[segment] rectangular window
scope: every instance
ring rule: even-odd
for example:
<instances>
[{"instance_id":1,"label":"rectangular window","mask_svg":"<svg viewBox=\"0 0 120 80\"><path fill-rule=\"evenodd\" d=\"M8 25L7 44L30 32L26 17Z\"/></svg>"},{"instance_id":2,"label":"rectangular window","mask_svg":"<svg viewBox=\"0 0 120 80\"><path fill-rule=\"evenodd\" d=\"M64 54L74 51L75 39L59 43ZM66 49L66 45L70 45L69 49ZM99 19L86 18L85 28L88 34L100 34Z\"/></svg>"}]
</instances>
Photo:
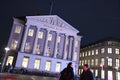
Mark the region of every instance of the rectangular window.
<instances>
[{"instance_id":1,"label":"rectangular window","mask_svg":"<svg viewBox=\"0 0 120 80\"><path fill-rule=\"evenodd\" d=\"M60 72L61 63L59 62L57 62L56 65L56 72Z\"/></svg>"},{"instance_id":2,"label":"rectangular window","mask_svg":"<svg viewBox=\"0 0 120 80\"><path fill-rule=\"evenodd\" d=\"M108 48L108 53L112 53L112 48Z\"/></svg>"},{"instance_id":3,"label":"rectangular window","mask_svg":"<svg viewBox=\"0 0 120 80\"><path fill-rule=\"evenodd\" d=\"M40 46L41 45L37 44L36 49L36 54L40 54Z\"/></svg>"},{"instance_id":4,"label":"rectangular window","mask_svg":"<svg viewBox=\"0 0 120 80\"><path fill-rule=\"evenodd\" d=\"M11 49L16 49L17 45L18 45L18 41L16 40L12 40L11 45Z\"/></svg>"},{"instance_id":5,"label":"rectangular window","mask_svg":"<svg viewBox=\"0 0 120 80\"><path fill-rule=\"evenodd\" d=\"M44 32L40 31L38 33L38 38L42 39L43 37L43 33Z\"/></svg>"},{"instance_id":6,"label":"rectangular window","mask_svg":"<svg viewBox=\"0 0 120 80\"><path fill-rule=\"evenodd\" d=\"M95 73L95 77L99 76L98 75L98 70L96 68Z\"/></svg>"},{"instance_id":7,"label":"rectangular window","mask_svg":"<svg viewBox=\"0 0 120 80\"><path fill-rule=\"evenodd\" d=\"M92 50L92 55L94 55L94 50Z\"/></svg>"},{"instance_id":8,"label":"rectangular window","mask_svg":"<svg viewBox=\"0 0 120 80\"><path fill-rule=\"evenodd\" d=\"M108 71L108 80L113 80L113 72L112 71Z\"/></svg>"},{"instance_id":9,"label":"rectangular window","mask_svg":"<svg viewBox=\"0 0 120 80\"><path fill-rule=\"evenodd\" d=\"M101 53L104 53L105 51L105 49L103 47L101 50Z\"/></svg>"},{"instance_id":10,"label":"rectangular window","mask_svg":"<svg viewBox=\"0 0 120 80\"><path fill-rule=\"evenodd\" d=\"M96 49L96 56L98 53L98 49Z\"/></svg>"},{"instance_id":11,"label":"rectangular window","mask_svg":"<svg viewBox=\"0 0 120 80\"><path fill-rule=\"evenodd\" d=\"M34 31L33 29L29 29L28 32L28 36L31 36L32 38Z\"/></svg>"},{"instance_id":12,"label":"rectangular window","mask_svg":"<svg viewBox=\"0 0 120 80\"><path fill-rule=\"evenodd\" d=\"M6 64L6 66L8 66L8 62L9 63L12 65L14 57L12 56L8 56Z\"/></svg>"},{"instance_id":13,"label":"rectangular window","mask_svg":"<svg viewBox=\"0 0 120 80\"><path fill-rule=\"evenodd\" d=\"M95 65L98 65L98 59L95 59Z\"/></svg>"},{"instance_id":14,"label":"rectangular window","mask_svg":"<svg viewBox=\"0 0 120 80\"><path fill-rule=\"evenodd\" d=\"M90 60L88 60L88 65L90 65Z\"/></svg>"},{"instance_id":15,"label":"rectangular window","mask_svg":"<svg viewBox=\"0 0 120 80\"><path fill-rule=\"evenodd\" d=\"M27 43L25 45L25 51L28 52L30 51L30 45L31 44Z\"/></svg>"},{"instance_id":16,"label":"rectangular window","mask_svg":"<svg viewBox=\"0 0 120 80\"><path fill-rule=\"evenodd\" d=\"M18 33L18 35L21 31L21 26L19 26L17 25L15 29L15 33Z\"/></svg>"},{"instance_id":17,"label":"rectangular window","mask_svg":"<svg viewBox=\"0 0 120 80\"><path fill-rule=\"evenodd\" d=\"M91 64L93 67L94 63L94 59L91 60Z\"/></svg>"},{"instance_id":18,"label":"rectangular window","mask_svg":"<svg viewBox=\"0 0 120 80\"><path fill-rule=\"evenodd\" d=\"M105 71L103 70L101 70L101 78L104 79L105 79Z\"/></svg>"},{"instance_id":19,"label":"rectangular window","mask_svg":"<svg viewBox=\"0 0 120 80\"><path fill-rule=\"evenodd\" d=\"M40 67L40 59L36 59L34 65L34 69L39 69Z\"/></svg>"},{"instance_id":20,"label":"rectangular window","mask_svg":"<svg viewBox=\"0 0 120 80\"><path fill-rule=\"evenodd\" d=\"M91 54L91 52L89 50L88 53L89 57Z\"/></svg>"},{"instance_id":21,"label":"rectangular window","mask_svg":"<svg viewBox=\"0 0 120 80\"><path fill-rule=\"evenodd\" d=\"M51 41L52 39L52 34L48 34L48 41Z\"/></svg>"},{"instance_id":22,"label":"rectangular window","mask_svg":"<svg viewBox=\"0 0 120 80\"><path fill-rule=\"evenodd\" d=\"M120 60L118 59L116 59L116 67L119 67Z\"/></svg>"},{"instance_id":23,"label":"rectangular window","mask_svg":"<svg viewBox=\"0 0 120 80\"><path fill-rule=\"evenodd\" d=\"M29 57L24 57L23 59L22 66L23 68L27 68L28 67Z\"/></svg>"},{"instance_id":24,"label":"rectangular window","mask_svg":"<svg viewBox=\"0 0 120 80\"><path fill-rule=\"evenodd\" d=\"M108 58L108 66L112 66L112 58Z\"/></svg>"},{"instance_id":25,"label":"rectangular window","mask_svg":"<svg viewBox=\"0 0 120 80\"><path fill-rule=\"evenodd\" d=\"M50 71L51 63L51 61L47 61L45 66L45 70L48 71Z\"/></svg>"},{"instance_id":26,"label":"rectangular window","mask_svg":"<svg viewBox=\"0 0 120 80\"><path fill-rule=\"evenodd\" d=\"M115 51L116 54L119 54L119 49L116 48Z\"/></svg>"},{"instance_id":27,"label":"rectangular window","mask_svg":"<svg viewBox=\"0 0 120 80\"><path fill-rule=\"evenodd\" d=\"M105 59L103 58L101 58L101 64L104 65L105 61Z\"/></svg>"}]
</instances>

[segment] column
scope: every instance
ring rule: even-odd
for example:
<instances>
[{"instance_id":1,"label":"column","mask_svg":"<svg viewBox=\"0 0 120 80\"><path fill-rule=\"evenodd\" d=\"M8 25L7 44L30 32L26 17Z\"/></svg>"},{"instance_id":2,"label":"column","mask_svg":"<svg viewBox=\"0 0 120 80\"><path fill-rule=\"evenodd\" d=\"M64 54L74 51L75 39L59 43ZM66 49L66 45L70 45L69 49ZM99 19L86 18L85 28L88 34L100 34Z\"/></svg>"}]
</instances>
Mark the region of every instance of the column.
<instances>
[{"instance_id":1,"label":"column","mask_svg":"<svg viewBox=\"0 0 120 80\"><path fill-rule=\"evenodd\" d=\"M44 50L44 54L43 54L45 57L48 49L48 37L50 30L47 30L46 38Z\"/></svg>"},{"instance_id":2,"label":"column","mask_svg":"<svg viewBox=\"0 0 120 80\"><path fill-rule=\"evenodd\" d=\"M68 40L68 35L65 34L65 39L64 50L63 59L66 59L68 54L67 50Z\"/></svg>"},{"instance_id":3,"label":"column","mask_svg":"<svg viewBox=\"0 0 120 80\"><path fill-rule=\"evenodd\" d=\"M76 56L76 54L75 54L75 48L76 48L75 43L76 43L75 37L73 39L74 42L73 42L73 53L72 53L72 59L73 61L77 61L74 58ZM77 58L79 55L77 55ZM78 54L78 53L77 54ZM75 55L74 54L75 54Z\"/></svg>"},{"instance_id":4,"label":"column","mask_svg":"<svg viewBox=\"0 0 120 80\"><path fill-rule=\"evenodd\" d=\"M30 25L27 25L25 28L24 36L22 41L21 50L19 51L24 52L25 43L28 35L28 30Z\"/></svg>"},{"instance_id":5,"label":"column","mask_svg":"<svg viewBox=\"0 0 120 80\"><path fill-rule=\"evenodd\" d=\"M39 29L37 29L35 40L33 50L33 54L37 53L36 52L36 48L38 37L38 35Z\"/></svg>"},{"instance_id":6,"label":"column","mask_svg":"<svg viewBox=\"0 0 120 80\"><path fill-rule=\"evenodd\" d=\"M54 58L56 58L57 52L58 40L59 33L57 31L56 34L56 39L54 52Z\"/></svg>"},{"instance_id":7,"label":"column","mask_svg":"<svg viewBox=\"0 0 120 80\"><path fill-rule=\"evenodd\" d=\"M70 39L69 42L69 51L68 56L68 60L72 60L72 55L71 57L72 53L72 42L73 38L72 37L68 38Z\"/></svg>"}]
</instances>

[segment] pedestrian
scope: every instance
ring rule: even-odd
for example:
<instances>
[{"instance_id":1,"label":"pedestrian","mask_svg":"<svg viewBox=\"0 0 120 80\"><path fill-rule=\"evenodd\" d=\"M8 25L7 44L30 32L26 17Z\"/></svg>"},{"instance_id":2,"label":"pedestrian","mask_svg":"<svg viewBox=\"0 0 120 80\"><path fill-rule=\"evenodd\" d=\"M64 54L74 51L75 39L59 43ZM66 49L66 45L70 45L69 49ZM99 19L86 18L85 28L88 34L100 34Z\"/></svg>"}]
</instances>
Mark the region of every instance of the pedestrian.
<instances>
[{"instance_id":1,"label":"pedestrian","mask_svg":"<svg viewBox=\"0 0 120 80\"><path fill-rule=\"evenodd\" d=\"M11 73L10 72L12 68L12 66L9 62L8 64L7 73Z\"/></svg>"},{"instance_id":2,"label":"pedestrian","mask_svg":"<svg viewBox=\"0 0 120 80\"><path fill-rule=\"evenodd\" d=\"M72 62L69 62L66 68L65 68L60 72L60 76L59 80L74 80L74 74L72 66Z\"/></svg>"},{"instance_id":3,"label":"pedestrian","mask_svg":"<svg viewBox=\"0 0 120 80\"><path fill-rule=\"evenodd\" d=\"M94 78L93 74L90 69L88 65L89 64L84 64L83 69L83 71L81 75L80 76L80 80L94 80Z\"/></svg>"}]
</instances>

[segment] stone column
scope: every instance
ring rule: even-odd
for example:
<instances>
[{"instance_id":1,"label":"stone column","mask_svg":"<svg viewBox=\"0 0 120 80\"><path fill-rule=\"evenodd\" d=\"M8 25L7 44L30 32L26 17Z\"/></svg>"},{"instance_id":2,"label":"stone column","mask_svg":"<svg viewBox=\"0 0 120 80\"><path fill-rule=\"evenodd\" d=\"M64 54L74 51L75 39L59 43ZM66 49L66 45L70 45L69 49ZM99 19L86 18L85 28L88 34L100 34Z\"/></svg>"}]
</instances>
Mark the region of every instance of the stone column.
<instances>
[{"instance_id":1,"label":"stone column","mask_svg":"<svg viewBox=\"0 0 120 80\"><path fill-rule=\"evenodd\" d=\"M57 31L56 33L56 39L54 52L54 56L52 57L56 58L57 52L58 40L59 33Z\"/></svg>"},{"instance_id":2,"label":"stone column","mask_svg":"<svg viewBox=\"0 0 120 80\"><path fill-rule=\"evenodd\" d=\"M68 38L70 39L69 42L69 50L68 48L69 51L68 56L68 60L72 60L72 55L71 57L72 53L72 42L73 38L72 37Z\"/></svg>"},{"instance_id":3,"label":"stone column","mask_svg":"<svg viewBox=\"0 0 120 80\"><path fill-rule=\"evenodd\" d=\"M76 41L74 36L73 41L73 48L72 59L73 60L75 61L74 58L76 55L78 56L80 56L75 53L76 44L75 46Z\"/></svg>"},{"instance_id":4,"label":"stone column","mask_svg":"<svg viewBox=\"0 0 120 80\"><path fill-rule=\"evenodd\" d=\"M50 30L47 30L46 38L45 43L44 52L43 56L44 55L45 57L48 49L48 37Z\"/></svg>"},{"instance_id":5,"label":"stone column","mask_svg":"<svg viewBox=\"0 0 120 80\"><path fill-rule=\"evenodd\" d=\"M35 35L35 40L33 50L33 54L36 54L36 48L38 37L39 28L38 30L37 28L36 37Z\"/></svg>"},{"instance_id":6,"label":"stone column","mask_svg":"<svg viewBox=\"0 0 120 80\"><path fill-rule=\"evenodd\" d=\"M64 50L63 59L66 59L68 54L67 50L68 40L68 35L65 34L65 39Z\"/></svg>"},{"instance_id":7,"label":"stone column","mask_svg":"<svg viewBox=\"0 0 120 80\"><path fill-rule=\"evenodd\" d=\"M24 36L22 41L21 50L19 51L24 52L25 44L28 34L28 30L30 26L31 25L27 25L25 28Z\"/></svg>"}]
</instances>

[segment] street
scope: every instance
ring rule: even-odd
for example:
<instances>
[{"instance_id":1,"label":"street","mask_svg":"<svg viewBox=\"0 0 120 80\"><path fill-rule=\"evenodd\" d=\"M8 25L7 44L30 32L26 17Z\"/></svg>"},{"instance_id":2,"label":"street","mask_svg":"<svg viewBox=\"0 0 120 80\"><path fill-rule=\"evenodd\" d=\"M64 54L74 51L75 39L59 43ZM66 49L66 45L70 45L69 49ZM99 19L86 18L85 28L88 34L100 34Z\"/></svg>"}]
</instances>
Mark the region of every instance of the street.
<instances>
[{"instance_id":1,"label":"street","mask_svg":"<svg viewBox=\"0 0 120 80\"><path fill-rule=\"evenodd\" d=\"M17 74L5 73L0 73L0 80L58 80L58 78L50 77L44 77L40 76L28 75Z\"/></svg>"}]
</instances>

